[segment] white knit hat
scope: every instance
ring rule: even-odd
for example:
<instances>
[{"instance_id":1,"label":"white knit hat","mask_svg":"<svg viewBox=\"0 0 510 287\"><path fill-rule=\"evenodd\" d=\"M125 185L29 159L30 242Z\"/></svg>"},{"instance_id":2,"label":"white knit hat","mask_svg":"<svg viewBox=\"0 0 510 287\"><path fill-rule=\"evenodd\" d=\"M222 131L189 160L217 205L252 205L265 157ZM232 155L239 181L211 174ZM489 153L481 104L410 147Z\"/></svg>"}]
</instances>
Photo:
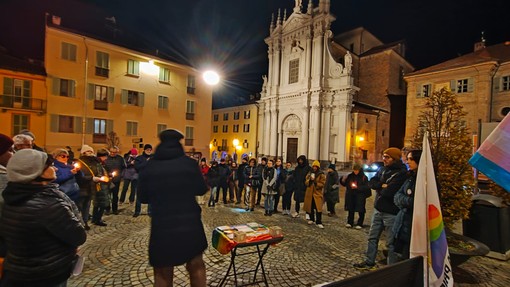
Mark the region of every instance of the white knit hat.
<instances>
[{"instance_id":1,"label":"white knit hat","mask_svg":"<svg viewBox=\"0 0 510 287\"><path fill-rule=\"evenodd\" d=\"M91 146L84 144L81 149L80 152L82 154L83 154L87 151L92 151L92 153L94 153L94 149Z\"/></svg>"},{"instance_id":2,"label":"white knit hat","mask_svg":"<svg viewBox=\"0 0 510 287\"><path fill-rule=\"evenodd\" d=\"M31 181L35 179L43 173L46 161L48 157L47 153L42 152L32 149L23 149L18 151L12 156L7 165L7 180L11 182L15 182L26 183Z\"/></svg>"}]
</instances>

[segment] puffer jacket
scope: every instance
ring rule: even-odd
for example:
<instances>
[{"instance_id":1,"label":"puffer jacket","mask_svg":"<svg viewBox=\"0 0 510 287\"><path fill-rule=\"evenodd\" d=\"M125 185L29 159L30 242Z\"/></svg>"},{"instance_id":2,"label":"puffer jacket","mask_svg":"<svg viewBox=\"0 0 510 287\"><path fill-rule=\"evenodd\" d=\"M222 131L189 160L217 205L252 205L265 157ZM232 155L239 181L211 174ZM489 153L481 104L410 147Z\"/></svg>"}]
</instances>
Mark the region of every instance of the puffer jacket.
<instances>
[{"instance_id":1,"label":"puffer jacket","mask_svg":"<svg viewBox=\"0 0 510 287\"><path fill-rule=\"evenodd\" d=\"M305 183L306 177L308 173L312 170L308 162L308 160L305 155L301 155L298 157L298 164L296 167L294 171L295 188L294 199L298 202L302 202L304 201L305 193L307 187ZM303 161L300 165L299 160L300 158Z\"/></svg>"},{"instance_id":2,"label":"puffer jacket","mask_svg":"<svg viewBox=\"0 0 510 287\"><path fill-rule=\"evenodd\" d=\"M400 188L408 176L405 174L407 173L406 169L402 162L399 160L388 166L386 166L380 169L375 176L370 179L369 184L369 188L376 190L376 195L374 203L374 207L379 211L395 215L399 212L399 208L394 203L394 197L396 193ZM387 185L385 188L382 187L383 183Z\"/></svg>"},{"instance_id":3,"label":"puffer jacket","mask_svg":"<svg viewBox=\"0 0 510 287\"><path fill-rule=\"evenodd\" d=\"M59 191L56 184L43 185L14 183L10 182L3 193L5 203L2 217L0 221L0 236L5 242L8 251L4 263L4 270L11 286L51 286L65 281L70 275L76 255L77 247L86 241L86 233L75 204L63 193Z\"/></svg>"}]
</instances>

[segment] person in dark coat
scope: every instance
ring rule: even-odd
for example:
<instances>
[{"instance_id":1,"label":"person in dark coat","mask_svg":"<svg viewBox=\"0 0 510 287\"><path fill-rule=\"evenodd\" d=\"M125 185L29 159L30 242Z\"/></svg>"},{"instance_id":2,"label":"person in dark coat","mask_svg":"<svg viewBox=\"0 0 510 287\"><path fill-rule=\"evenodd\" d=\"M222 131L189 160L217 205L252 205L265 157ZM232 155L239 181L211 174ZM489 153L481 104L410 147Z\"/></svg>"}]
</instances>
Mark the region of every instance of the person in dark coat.
<instances>
[{"instance_id":1,"label":"person in dark coat","mask_svg":"<svg viewBox=\"0 0 510 287\"><path fill-rule=\"evenodd\" d=\"M220 190L221 188L222 192L223 203L225 204L229 203L227 202L228 184L228 178L231 172L229 167L226 162L224 158L223 157L220 161L219 168L219 183L218 188L215 200L217 204L218 203Z\"/></svg>"},{"instance_id":2,"label":"person in dark coat","mask_svg":"<svg viewBox=\"0 0 510 287\"><path fill-rule=\"evenodd\" d=\"M346 176L342 177L340 183L346 187L345 200L345 210L348 211L348 216L346 226L348 228L354 227L354 218L355 212L358 212L358 219L355 229L362 229L366 210L366 198L372 193L368 185L368 178L364 173L360 164L354 164L353 168L353 172Z\"/></svg>"},{"instance_id":3,"label":"person in dark coat","mask_svg":"<svg viewBox=\"0 0 510 287\"><path fill-rule=\"evenodd\" d=\"M112 178L109 191L109 196L111 200L111 205L106 208L107 215L110 211L111 206L111 212L116 215L120 212L118 212L119 194L118 196L120 184L122 179L122 175L127 166L125 161L123 157L119 153L119 148L116 146L114 146L109 149L109 154L105 162L105 166L106 170L111 178Z\"/></svg>"},{"instance_id":4,"label":"person in dark coat","mask_svg":"<svg viewBox=\"0 0 510 287\"><path fill-rule=\"evenodd\" d=\"M56 179L56 175L52 157L33 149L23 149L14 154L7 165L7 174L8 184L3 193L5 203L0 221L0 237L6 243L7 253L4 263L4 276L2 280L2 286L28 286L32 287L65 286L77 258L77 248L85 242L87 236L76 205L62 192L58 190L57 184L51 182Z\"/></svg>"},{"instance_id":5,"label":"person in dark coat","mask_svg":"<svg viewBox=\"0 0 510 287\"><path fill-rule=\"evenodd\" d=\"M134 166L135 160L138 154L138 150L136 148L132 148L128 153L124 154L124 160L126 164L126 168L122 174L123 180L123 186L119 200L119 204L123 204L125 200L128 188L131 187L129 197L129 204L133 204L135 201L137 184L138 182L138 174Z\"/></svg>"},{"instance_id":6,"label":"person in dark coat","mask_svg":"<svg viewBox=\"0 0 510 287\"><path fill-rule=\"evenodd\" d=\"M207 183L209 186L211 191L210 193L210 197L208 201L208 207L214 207L216 202L216 195L218 191L219 183L220 179L218 162L214 160L211 164L211 166L208 170L207 175Z\"/></svg>"},{"instance_id":7,"label":"person in dark coat","mask_svg":"<svg viewBox=\"0 0 510 287\"><path fill-rule=\"evenodd\" d=\"M151 233L149 244L149 261L154 269L155 286L172 286L174 266L185 264L190 276L190 286L206 286L206 271L202 255L207 246L207 242L201 218L201 209L194 196L206 194L208 187L195 160L185 155L181 140L185 137L177 130L170 129L161 132L159 136L161 142L157 148L154 156L140 174L139 186L141 202L151 204L152 208Z\"/></svg>"},{"instance_id":8,"label":"person in dark coat","mask_svg":"<svg viewBox=\"0 0 510 287\"><path fill-rule=\"evenodd\" d=\"M241 200L243 197L243 193L245 182L244 172L246 167L248 164L248 159L247 157L243 157L239 166L237 170L237 174L238 186L236 197L236 204L240 204L242 202ZM243 203L246 205L246 202Z\"/></svg>"},{"instance_id":9,"label":"person in dark coat","mask_svg":"<svg viewBox=\"0 0 510 287\"><path fill-rule=\"evenodd\" d=\"M328 212L328 216L336 216L335 206L339 201L339 183L338 185L339 178L338 173L334 164L330 164L328 167L328 172L326 176L326 183L324 187L324 195L327 207Z\"/></svg>"},{"instance_id":10,"label":"person in dark coat","mask_svg":"<svg viewBox=\"0 0 510 287\"><path fill-rule=\"evenodd\" d=\"M256 165L256 158L250 158L248 165L244 170L245 186L245 201L247 202L246 211L254 211L255 202L257 191L258 186L262 186L262 176L259 172L259 170Z\"/></svg>"},{"instance_id":11,"label":"person in dark coat","mask_svg":"<svg viewBox=\"0 0 510 287\"><path fill-rule=\"evenodd\" d=\"M282 196L282 214L285 215L290 215L291 203L293 192L294 194L295 187L294 174L293 176L294 171L292 168L292 163L287 161L285 169L282 170L281 179L284 190L284 192Z\"/></svg>"},{"instance_id":12,"label":"person in dark coat","mask_svg":"<svg viewBox=\"0 0 510 287\"><path fill-rule=\"evenodd\" d=\"M295 218L299 217L300 205L304 200L306 188L305 179L306 181L306 175L312 170L305 155L300 155L297 159L297 165L294 171L295 191L294 195L295 205L295 212L291 217Z\"/></svg>"},{"instance_id":13,"label":"person in dark coat","mask_svg":"<svg viewBox=\"0 0 510 287\"><path fill-rule=\"evenodd\" d=\"M149 161L152 157L152 145L148 144L145 144L143 148L144 149L143 153L135 158L135 161L134 166L136 171L137 171L139 179L140 181L140 174L142 170L146 167ZM133 216L133 217L137 217L140 215L141 211L141 203L139 199L138 199L140 191L140 187L138 185L137 190L137 197L135 205L135 210ZM147 208L147 212L150 217L151 215L151 205L149 204Z\"/></svg>"},{"instance_id":14,"label":"person in dark coat","mask_svg":"<svg viewBox=\"0 0 510 287\"><path fill-rule=\"evenodd\" d=\"M80 189L77 182L82 175L79 165L75 166L68 164L69 155L67 150L59 148L53 151L51 155L55 158L54 164L57 168L56 173L57 177L55 181L59 186L59 190L63 192L74 202L78 205L78 201Z\"/></svg>"}]
</instances>

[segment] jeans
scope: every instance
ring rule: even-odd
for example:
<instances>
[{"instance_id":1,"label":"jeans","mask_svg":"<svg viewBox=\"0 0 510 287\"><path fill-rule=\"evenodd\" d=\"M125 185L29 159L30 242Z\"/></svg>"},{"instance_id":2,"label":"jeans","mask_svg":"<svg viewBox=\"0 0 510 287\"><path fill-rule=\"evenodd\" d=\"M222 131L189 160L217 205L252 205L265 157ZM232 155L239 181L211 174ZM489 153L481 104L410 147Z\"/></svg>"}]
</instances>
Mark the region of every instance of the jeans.
<instances>
[{"instance_id":1,"label":"jeans","mask_svg":"<svg viewBox=\"0 0 510 287\"><path fill-rule=\"evenodd\" d=\"M229 200L230 202L234 202L234 196L238 193L237 184L234 183L236 182L229 182Z\"/></svg>"},{"instance_id":2,"label":"jeans","mask_svg":"<svg viewBox=\"0 0 510 287\"><path fill-rule=\"evenodd\" d=\"M388 264L392 264L398 261L394 250L393 240L394 242L394 236L392 231L394 222L396 216L392 214L381 212L374 208L374 214L373 214L369 233L368 238L368 246L366 256L366 263L371 264L375 264L375 261L378 249L378 243L381 235L384 229L386 232L386 245L388 249L388 256L387 260Z\"/></svg>"},{"instance_id":3,"label":"jeans","mask_svg":"<svg viewBox=\"0 0 510 287\"><path fill-rule=\"evenodd\" d=\"M216 186L211 188L211 191L208 203L209 208L211 206L215 206L215 199L217 191L217 187Z\"/></svg>"},{"instance_id":4,"label":"jeans","mask_svg":"<svg viewBox=\"0 0 510 287\"><path fill-rule=\"evenodd\" d=\"M268 213L272 213L274 208L274 195L272 195L266 194L265 197L264 204L264 208L267 214Z\"/></svg>"},{"instance_id":5,"label":"jeans","mask_svg":"<svg viewBox=\"0 0 510 287\"><path fill-rule=\"evenodd\" d=\"M136 194L137 183L137 179L131 179L133 180L128 179L124 179L123 184L123 188L121 192L120 200L119 200L122 204L125 200L125 199L127 192L129 186L131 186L129 198L129 202L132 203L134 203Z\"/></svg>"},{"instance_id":6,"label":"jeans","mask_svg":"<svg viewBox=\"0 0 510 287\"><path fill-rule=\"evenodd\" d=\"M78 199L78 204L77 206L82 216L82 220L86 223L88 222L91 202L91 197L89 196L80 196Z\"/></svg>"}]
</instances>

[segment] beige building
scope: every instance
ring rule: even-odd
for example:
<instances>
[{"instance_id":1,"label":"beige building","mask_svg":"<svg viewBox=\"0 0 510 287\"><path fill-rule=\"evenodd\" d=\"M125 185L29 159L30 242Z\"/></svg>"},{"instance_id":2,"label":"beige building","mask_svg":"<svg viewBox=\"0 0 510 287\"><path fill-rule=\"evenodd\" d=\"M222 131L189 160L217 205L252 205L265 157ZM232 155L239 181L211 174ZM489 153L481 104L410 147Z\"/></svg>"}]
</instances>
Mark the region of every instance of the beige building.
<instances>
[{"instance_id":1,"label":"beige building","mask_svg":"<svg viewBox=\"0 0 510 287\"><path fill-rule=\"evenodd\" d=\"M418 125L418 118L425 100L431 93L444 87L452 90L457 96L459 102L467 113L466 123L474 135L478 130L478 120L483 123L501 121L510 110L510 42L485 47L484 42L475 44L475 51L470 53L418 71L405 76L408 86L406 136L406 144L408 145Z\"/></svg>"},{"instance_id":2,"label":"beige building","mask_svg":"<svg viewBox=\"0 0 510 287\"><path fill-rule=\"evenodd\" d=\"M46 75L42 63L31 61L22 60L9 55L6 51L0 50L0 133L10 136L18 135L20 130L27 129L32 130L36 137L36 143L40 146L44 146L46 139L46 135L45 130L47 118L46 113L47 106Z\"/></svg>"},{"instance_id":3,"label":"beige building","mask_svg":"<svg viewBox=\"0 0 510 287\"><path fill-rule=\"evenodd\" d=\"M185 136L185 151L198 153L197 157L209 153L210 128L212 100L212 88L204 83L198 71L188 66L178 64L153 56L86 36L58 25L48 24L45 35L45 65L47 74L48 100L47 114L48 118L46 148L51 149L68 145L78 148L85 143L97 148L117 143L124 152L133 147L139 148L148 143L155 146L158 142L158 135L160 131L170 128L179 129Z\"/></svg>"},{"instance_id":4,"label":"beige building","mask_svg":"<svg viewBox=\"0 0 510 287\"><path fill-rule=\"evenodd\" d=\"M210 159L216 160L220 158L226 158L229 156L239 163L242 156L256 157L258 144L257 141L257 120L258 108L256 104L249 104L240 106L212 110L212 124L210 148Z\"/></svg>"}]
</instances>

